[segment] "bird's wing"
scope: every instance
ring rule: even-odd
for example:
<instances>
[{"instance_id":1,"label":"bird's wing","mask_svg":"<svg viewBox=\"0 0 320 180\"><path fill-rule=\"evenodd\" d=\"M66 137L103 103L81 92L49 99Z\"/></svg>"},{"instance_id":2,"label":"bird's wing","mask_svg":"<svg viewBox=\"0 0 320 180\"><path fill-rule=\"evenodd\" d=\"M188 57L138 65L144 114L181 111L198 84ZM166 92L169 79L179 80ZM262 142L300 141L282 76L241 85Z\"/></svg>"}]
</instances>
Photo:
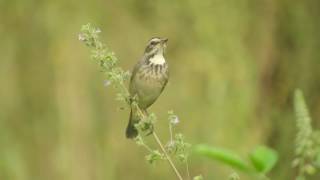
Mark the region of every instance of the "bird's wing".
<instances>
[{"instance_id":1,"label":"bird's wing","mask_svg":"<svg viewBox=\"0 0 320 180\"><path fill-rule=\"evenodd\" d=\"M166 86L168 82L169 78L169 72L168 67L165 74L166 74L165 80L164 78L164 81L161 91L162 92Z\"/></svg>"},{"instance_id":2,"label":"bird's wing","mask_svg":"<svg viewBox=\"0 0 320 180\"><path fill-rule=\"evenodd\" d=\"M137 94L136 93L135 91L137 90L133 87L134 84L132 83L134 79L136 76L136 75L144 60L145 59L143 59L139 61L134 67L132 71L130 82L129 87L129 91L131 95Z\"/></svg>"}]
</instances>

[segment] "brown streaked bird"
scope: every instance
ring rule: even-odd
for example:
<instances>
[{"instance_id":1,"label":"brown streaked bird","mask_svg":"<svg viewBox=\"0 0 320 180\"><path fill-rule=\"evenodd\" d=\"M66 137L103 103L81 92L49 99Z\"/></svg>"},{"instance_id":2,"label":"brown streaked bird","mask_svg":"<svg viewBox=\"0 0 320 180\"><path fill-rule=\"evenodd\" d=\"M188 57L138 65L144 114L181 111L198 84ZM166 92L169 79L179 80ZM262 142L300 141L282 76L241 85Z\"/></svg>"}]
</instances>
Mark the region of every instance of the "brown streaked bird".
<instances>
[{"instance_id":1,"label":"brown streaked bird","mask_svg":"<svg viewBox=\"0 0 320 180\"><path fill-rule=\"evenodd\" d=\"M164 38L155 37L155 38L150 39L145 49L144 54L142 58L135 66L132 72L131 80L130 81L129 90L131 97L137 96L137 102L139 107L143 113L147 113L147 108L151 106L157 99L162 92L168 81L169 76L168 71L168 65L165 60L164 55L165 50L168 39ZM140 121L140 119L136 111L131 107L129 122L126 131L126 138L134 138L138 135L138 131L136 129L134 125Z\"/></svg>"}]
</instances>

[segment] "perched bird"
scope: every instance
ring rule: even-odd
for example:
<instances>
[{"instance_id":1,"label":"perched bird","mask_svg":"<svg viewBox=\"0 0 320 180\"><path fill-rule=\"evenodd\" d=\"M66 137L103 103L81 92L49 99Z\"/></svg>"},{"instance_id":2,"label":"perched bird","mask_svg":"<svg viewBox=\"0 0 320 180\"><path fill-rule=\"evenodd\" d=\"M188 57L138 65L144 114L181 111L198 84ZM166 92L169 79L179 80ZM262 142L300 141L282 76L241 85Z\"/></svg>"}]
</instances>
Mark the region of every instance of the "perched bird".
<instances>
[{"instance_id":1,"label":"perched bird","mask_svg":"<svg viewBox=\"0 0 320 180\"><path fill-rule=\"evenodd\" d=\"M147 108L151 106L156 100L162 92L168 81L169 74L168 73L168 66L165 60L164 55L168 38L162 38L156 37L151 39L150 39L145 49L144 54L141 60L137 63L133 69L129 87L129 90L131 97L137 96L137 103L142 112L146 114L147 112ZM129 122L126 131L126 138L135 138L138 134L138 132L134 125L139 122L140 119L135 109L136 108L131 107Z\"/></svg>"}]
</instances>

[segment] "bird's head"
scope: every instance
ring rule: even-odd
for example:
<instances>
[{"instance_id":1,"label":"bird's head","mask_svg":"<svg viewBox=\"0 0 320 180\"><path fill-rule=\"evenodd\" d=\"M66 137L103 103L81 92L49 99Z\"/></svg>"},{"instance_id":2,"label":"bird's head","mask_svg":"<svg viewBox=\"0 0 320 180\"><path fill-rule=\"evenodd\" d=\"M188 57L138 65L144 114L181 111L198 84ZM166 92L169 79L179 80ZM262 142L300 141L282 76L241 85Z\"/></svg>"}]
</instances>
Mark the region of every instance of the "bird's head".
<instances>
[{"instance_id":1,"label":"bird's head","mask_svg":"<svg viewBox=\"0 0 320 180\"><path fill-rule=\"evenodd\" d=\"M159 54L163 54L165 50L168 39L167 38L163 38L155 37L151 39L150 39L146 47L145 52L145 53L147 56Z\"/></svg>"}]
</instances>

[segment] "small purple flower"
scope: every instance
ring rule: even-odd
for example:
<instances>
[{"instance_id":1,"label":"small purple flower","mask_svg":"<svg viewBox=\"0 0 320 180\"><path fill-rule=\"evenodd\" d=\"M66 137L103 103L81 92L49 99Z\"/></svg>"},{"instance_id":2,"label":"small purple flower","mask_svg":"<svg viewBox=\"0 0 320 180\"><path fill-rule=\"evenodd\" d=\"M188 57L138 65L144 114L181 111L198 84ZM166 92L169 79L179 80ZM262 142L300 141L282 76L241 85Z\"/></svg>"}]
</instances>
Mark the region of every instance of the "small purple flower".
<instances>
[{"instance_id":1,"label":"small purple flower","mask_svg":"<svg viewBox=\"0 0 320 180\"><path fill-rule=\"evenodd\" d=\"M107 87L110 85L111 85L111 81L109 80L105 80L104 82L104 86Z\"/></svg>"},{"instance_id":2,"label":"small purple flower","mask_svg":"<svg viewBox=\"0 0 320 180\"><path fill-rule=\"evenodd\" d=\"M175 146L175 142L171 140L170 140L167 145L169 147L173 148Z\"/></svg>"},{"instance_id":3,"label":"small purple flower","mask_svg":"<svg viewBox=\"0 0 320 180\"><path fill-rule=\"evenodd\" d=\"M178 116L174 115L173 115L170 122L172 125L175 125L179 123L179 119Z\"/></svg>"},{"instance_id":4,"label":"small purple flower","mask_svg":"<svg viewBox=\"0 0 320 180\"><path fill-rule=\"evenodd\" d=\"M102 31L98 28L96 28L95 31L95 33L100 33Z\"/></svg>"},{"instance_id":5,"label":"small purple flower","mask_svg":"<svg viewBox=\"0 0 320 180\"><path fill-rule=\"evenodd\" d=\"M169 153L173 153L175 151L176 145L174 141L170 140L166 145L166 148Z\"/></svg>"},{"instance_id":6,"label":"small purple flower","mask_svg":"<svg viewBox=\"0 0 320 180\"><path fill-rule=\"evenodd\" d=\"M78 39L81 41L85 41L86 39L85 35L82 33L81 33L78 35Z\"/></svg>"}]
</instances>

